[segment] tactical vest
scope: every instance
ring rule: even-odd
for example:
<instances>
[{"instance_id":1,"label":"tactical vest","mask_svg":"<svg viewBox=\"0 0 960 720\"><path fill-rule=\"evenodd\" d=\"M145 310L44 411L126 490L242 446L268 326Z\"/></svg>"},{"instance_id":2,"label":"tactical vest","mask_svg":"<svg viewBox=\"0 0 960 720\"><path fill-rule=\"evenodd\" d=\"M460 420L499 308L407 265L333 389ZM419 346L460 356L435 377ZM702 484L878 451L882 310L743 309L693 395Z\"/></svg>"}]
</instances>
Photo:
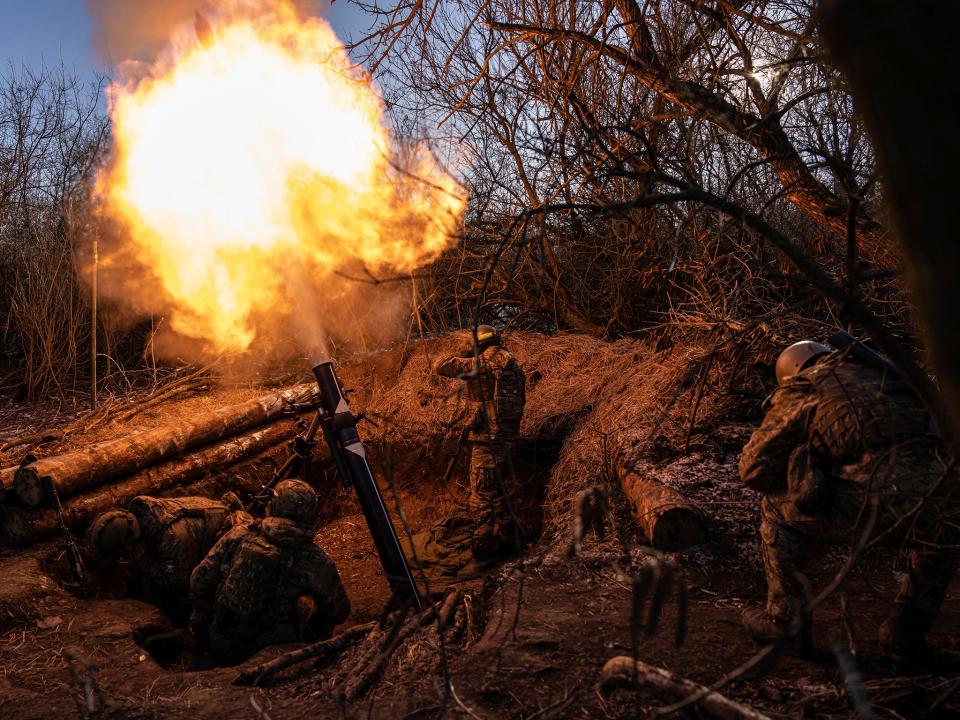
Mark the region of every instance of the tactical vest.
<instances>
[{"instance_id":1,"label":"tactical vest","mask_svg":"<svg viewBox=\"0 0 960 720\"><path fill-rule=\"evenodd\" d=\"M241 539L217 592L216 605L228 611L240 620L251 620L261 615L268 607L268 602L275 597L277 589L283 586L295 560L295 554L283 551L262 535L259 526L255 524L249 527L248 531Z\"/></svg>"},{"instance_id":2,"label":"tactical vest","mask_svg":"<svg viewBox=\"0 0 960 720\"><path fill-rule=\"evenodd\" d=\"M229 514L228 508L220 502L201 497L157 498L146 496L138 496L129 504L129 509L136 516L141 527L141 536L157 562L164 581L171 591L188 585L190 572L203 558L224 530Z\"/></svg>"},{"instance_id":3,"label":"tactical vest","mask_svg":"<svg viewBox=\"0 0 960 720\"><path fill-rule=\"evenodd\" d=\"M468 379L467 386L469 400L482 404L484 412L478 417L477 432L482 435L498 435L503 433L518 434L525 401L525 377L521 368L514 358L504 348L494 347L485 351L480 357L479 370L475 376ZM500 355L495 360L494 355Z\"/></svg>"},{"instance_id":4,"label":"tactical vest","mask_svg":"<svg viewBox=\"0 0 960 720\"><path fill-rule=\"evenodd\" d=\"M819 456L838 465L858 460L865 452L881 449L888 449L900 443L925 436L929 427L929 417L923 405L910 388L900 381L885 379L878 370L847 359L821 362L799 376L812 384L817 396L817 403L809 430L810 443Z\"/></svg>"}]
</instances>

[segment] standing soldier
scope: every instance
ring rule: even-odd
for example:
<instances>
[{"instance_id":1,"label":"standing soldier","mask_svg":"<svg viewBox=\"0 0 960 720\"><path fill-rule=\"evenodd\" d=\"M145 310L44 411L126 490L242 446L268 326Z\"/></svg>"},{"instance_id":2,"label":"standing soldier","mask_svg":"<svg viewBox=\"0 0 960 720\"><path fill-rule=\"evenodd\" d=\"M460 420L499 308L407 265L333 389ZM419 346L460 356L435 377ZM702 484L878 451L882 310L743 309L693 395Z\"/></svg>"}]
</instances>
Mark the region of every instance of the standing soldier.
<instances>
[{"instance_id":1,"label":"standing soldier","mask_svg":"<svg viewBox=\"0 0 960 720\"><path fill-rule=\"evenodd\" d=\"M471 545L473 555L479 559L495 558L518 548L521 536L511 500L511 453L518 439L525 401L525 377L522 369L513 356L502 346L499 333L491 325L479 325L476 331L476 354L472 345L463 352L439 361L433 371L442 376L461 379L467 383L468 396L477 409L469 435L471 452L470 465L470 509L475 522Z\"/></svg>"},{"instance_id":2,"label":"standing soldier","mask_svg":"<svg viewBox=\"0 0 960 720\"><path fill-rule=\"evenodd\" d=\"M316 543L313 536L318 510L318 497L310 486L300 480L286 480L277 484L267 508L267 518L235 528L221 538L194 571L190 581L190 598L193 605L190 627L214 654L225 660L238 660L268 645L329 637L334 627L346 619L350 606L336 566Z\"/></svg>"},{"instance_id":3,"label":"standing soldier","mask_svg":"<svg viewBox=\"0 0 960 720\"><path fill-rule=\"evenodd\" d=\"M766 641L782 635L805 602L797 576L808 546L818 538L850 542L864 533L872 515L876 518L871 537L894 535L906 541L908 571L897 595L894 612L880 630L883 646L898 655L915 655L925 649L925 636L935 621L953 571L957 543L950 514L958 488L945 447L932 428L926 410L915 394L883 363L857 359L847 350L832 353L826 346L806 340L786 348L775 365L778 384L766 416L745 447L739 465L741 480L763 494L760 531L764 566L768 588L766 608L745 611L743 624L755 639Z\"/></svg>"},{"instance_id":4,"label":"standing soldier","mask_svg":"<svg viewBox=\"0 0 960 720\"><path fill-rule=\"evenodd\" d=\"M191 574L220 536L235 526L252 522L252 518L241 509L240 501L234 493L228 492L220 502L202 497L158 498L140 495L131 501L127 510L116 509L101 514L92 523L87 534L88 546L104 577L118 570L129 590L161 608L175 619L185 621L190 613L187 596Z\"/></svg>"}]
</instances>

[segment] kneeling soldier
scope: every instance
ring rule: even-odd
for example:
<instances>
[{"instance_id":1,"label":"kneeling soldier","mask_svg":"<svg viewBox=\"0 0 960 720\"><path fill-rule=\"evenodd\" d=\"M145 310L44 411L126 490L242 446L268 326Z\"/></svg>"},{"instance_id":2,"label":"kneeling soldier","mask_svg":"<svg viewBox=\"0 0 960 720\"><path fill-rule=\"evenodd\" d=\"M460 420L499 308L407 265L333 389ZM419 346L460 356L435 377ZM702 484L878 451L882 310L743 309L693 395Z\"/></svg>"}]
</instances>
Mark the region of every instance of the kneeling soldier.
<instances>
[{"instance_id":1,"label":"kneeling soldier","mask_svg":"<svg viewBox=\"0 0 960 720\"><path fill-rule=\"evenodd\" d=\"M177 620L184 621L188 618L190 610L187 598L191 573L222 534L237 525L252 522L252 518L240 508L239 498L228 492L220 502L202 497L158 498L140 495L131 501L127 510L111 510L99 515L90 526L87 535L89 549L105 575L111 569L120 568L130 592L158 606Z\"/></svg>"},{"instance_id":2,"label":"kneeling soldier","mask_svg":"<svg viewBox=\"0 0 960 720\"><path fill-rule=\"evenodd\" d=\"M277 484L267 509L268 516L251 524L236 527L220 539L194 571L190 583L190 598L194 608L190 621L191 628L214 654L225 660L239 660L268 645L329 637L335 625L345 621L351 607L335 565L314 541L313 532L318 510L318 499L312 488L300 480L287 480Z\"/></svg>"},{"instance_id":3,"label":"kneeling soldier","mask_svg":"<svg viewBox=\"0 0 960 720\"><path fill-rule=\"evenodd\" d=\"M955 510L959 488L943 443L932 430L926 409L912 390L885 368L859 360L846 350L833 353L825 346L805 340L786 349L776 363L778 385L765 418L744 449L739 466L742 482L762 493L760 535L768 590L766 608L745 611L744 626L757 640L769 640L783 633L805 602L797 575L811 542L822 539L849 543L861 535L876 503L876 521L871 537L890 536L905 540L908 571L898 593L893 614L880 630L883 646L899 655L912 655L924 650L925 636L934 623L953 572L957 543Z\"/></svg>"}]
</instances>

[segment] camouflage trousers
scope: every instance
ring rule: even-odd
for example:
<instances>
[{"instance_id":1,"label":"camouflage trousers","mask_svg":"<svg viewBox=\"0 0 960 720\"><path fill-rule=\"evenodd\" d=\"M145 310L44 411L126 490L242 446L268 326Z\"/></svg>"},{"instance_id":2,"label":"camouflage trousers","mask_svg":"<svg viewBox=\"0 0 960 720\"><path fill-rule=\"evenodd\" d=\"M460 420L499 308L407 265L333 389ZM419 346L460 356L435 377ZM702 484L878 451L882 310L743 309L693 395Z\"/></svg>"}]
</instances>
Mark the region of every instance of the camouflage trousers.
<instances>
[{"instance_id":1,"label":"camouflage trousers","mask_svg":"<svg viewBox=\"0 0 960 720\"><path fill-rule=\"evenodd\" d=\"M907 571L898 591L892 620L899 630L924 635L932 627L944 598L957 558L956 520L948 509L955 507L956 484L952 476L924 487L923 466L911 462L892 469L883 482L877 482L879 474L874 467L869 476L876 483L871 495L878 498L877 519L871 537L884 539L886 544L899 543L905 555ZM819 508L809 515L800 510L790 492L766 495L762 500L760 530L764 568L767 582L767 611L776 618L786 619L799 610L803 602L803 592L797 575L806 566L810 548L829 542L851 544L863 530L865 519L870 513L862 466L845 478L829 477L827 494ZM918 457L912 460L930 465L929 458Z\"/></svg>"},{"instance_id":2,"label":"camouflage trousers","mask_svg":"<svg viewBox=\"0 0 960 720\"><path fill-rule=\"evenodd\" d=\"M510 461L513 443L508 441L494 442L472 441L469 474L470 489L469 508L475 522L471 546L475 555L495 555L518 545L518 529L513 508L514 488L513 474Z\"/></svg>"}]
</instances>

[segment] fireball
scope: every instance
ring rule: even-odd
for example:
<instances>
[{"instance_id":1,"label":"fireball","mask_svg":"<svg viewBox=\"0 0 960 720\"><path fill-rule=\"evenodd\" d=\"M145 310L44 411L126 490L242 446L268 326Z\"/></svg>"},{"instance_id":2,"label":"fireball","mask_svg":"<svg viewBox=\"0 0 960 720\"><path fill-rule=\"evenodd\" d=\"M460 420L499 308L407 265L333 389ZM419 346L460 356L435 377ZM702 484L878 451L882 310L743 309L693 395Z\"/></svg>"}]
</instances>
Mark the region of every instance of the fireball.
<instances>
[{"instance_id":1,"label":"fireball","mask_svg":"<svg viewBox=\"0 0 960 720\"><path fill-rule=\"evenodd\" d=\"M115 84L110 92L113 139L113 160L98 180L98 190L108 215L120 220L138 258L161 285L171 325L180 334L204 340L220 353L245 351L257 335L256 315L290 312L292 299L288 285L292 274L319 286L343 268L361 265L368 270L407 273L433 260L450 242L465 202L456 184L425 151L406 153L405 167L398 169L398 151L386 125L383 105L369 79L355 69L331 27L321 19L300 17L287 3L240 2L213 19L201 42L187 27L174 38L166 55L138 78Z\"/></svg>"}]
</instances>

